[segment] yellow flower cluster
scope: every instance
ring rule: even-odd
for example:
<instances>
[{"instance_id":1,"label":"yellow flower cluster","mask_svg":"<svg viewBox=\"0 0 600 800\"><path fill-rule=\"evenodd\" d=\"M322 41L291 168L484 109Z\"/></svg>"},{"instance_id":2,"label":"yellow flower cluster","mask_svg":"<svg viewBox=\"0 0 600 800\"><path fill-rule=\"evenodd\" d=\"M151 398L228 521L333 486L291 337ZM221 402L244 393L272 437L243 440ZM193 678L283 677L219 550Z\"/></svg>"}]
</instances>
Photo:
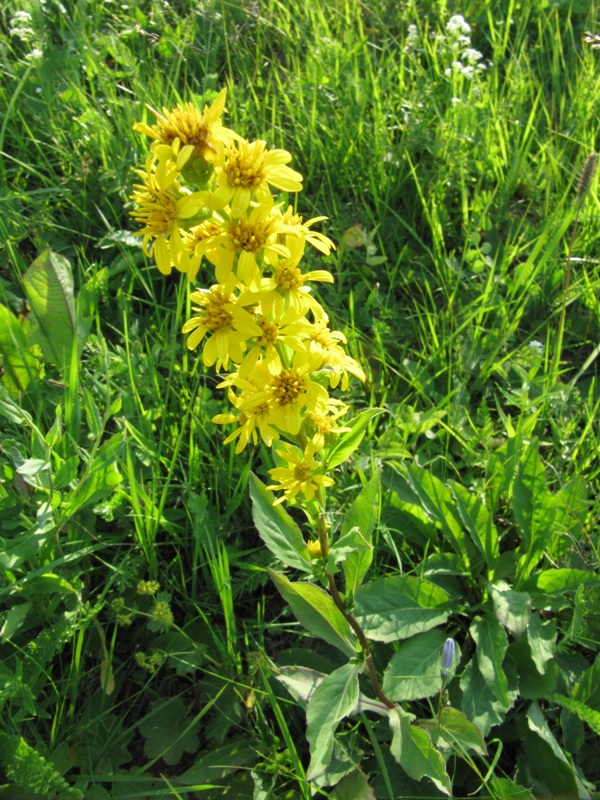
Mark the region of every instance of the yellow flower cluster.
<instances>
[{"instance_id":1,"label":"yellow flower cluster","mask_svg":"<svg viewBox=\"0 0 600 800\"><path fill-rule=\"evenodd\" d=\"M190 350L202 345L203 364L231 372L218 386L226 389L233 411L215 416L213 422L237 426L224 442L236 441L236 454L260 437L269 447L282 438L289 440L274 449L280 465L269 472L276 483L267 488L284 492L276 503L299 495L310 500L334 482L326 473L324 454L333 437L348 430L340 421L348 406L329 395L329 389L347 389L349 373L364 381L363 369L345 351L346 338L340 331L330 331L327 313L311 293L310 282L333 282L333 276L326 270L302 271L301 263L307 243L327 256L335 245L312 227L324 217L305 220L290 207L284 210L271 193L272 189L295 193L302 190L302 176L288 166L292 156L284 149L269 150L263 140L248 142L221 124L227 93L224 89L202 113L190 103L160 113L151 109L157 124L138 123L134 129L152 138L150 152L132 196L137 208L131 215L142 225L143 251L154 258L161 273L169 274L174 267L194 282L202 264L208 262L214 269L215 283L191 292L194 314L182 327Z\"/></svg>"}]
</instances>

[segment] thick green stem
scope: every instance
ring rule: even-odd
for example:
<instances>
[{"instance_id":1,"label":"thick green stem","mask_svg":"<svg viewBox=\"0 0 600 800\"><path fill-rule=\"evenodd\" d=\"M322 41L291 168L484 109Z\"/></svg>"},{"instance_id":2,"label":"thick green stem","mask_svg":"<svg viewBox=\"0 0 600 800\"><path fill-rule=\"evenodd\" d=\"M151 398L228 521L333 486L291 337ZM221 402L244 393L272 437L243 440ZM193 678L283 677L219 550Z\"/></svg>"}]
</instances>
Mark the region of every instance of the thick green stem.
<instances>
[{"instance_id":1,"label":"thick green stem","mask_svg":"<svg viewBox=\"0 0 600 800\"><path fill-rule=\"evenodd\" d=\"M395 708L394 704L384 693L381 687L367 637L360 625L352 613L347 611L338 589L334 575L326 572L330 594L336 605L346 619L357 636L365 657L365 663L376 696L389 708ZM318 533L322 556L325 560L329 552L329 545L326 521L323 513L319 516Z\"/></svg>"}]
</instances>

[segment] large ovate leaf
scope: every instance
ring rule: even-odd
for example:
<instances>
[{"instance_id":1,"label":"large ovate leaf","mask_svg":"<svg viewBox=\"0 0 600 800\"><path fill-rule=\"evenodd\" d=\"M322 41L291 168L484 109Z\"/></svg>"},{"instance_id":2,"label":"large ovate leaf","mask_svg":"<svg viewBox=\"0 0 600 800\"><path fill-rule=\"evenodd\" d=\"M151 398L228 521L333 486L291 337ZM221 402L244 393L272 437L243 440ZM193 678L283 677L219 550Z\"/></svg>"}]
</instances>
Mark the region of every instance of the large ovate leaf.
<instances>
[{"instance_id":1,"label":"large ovate leaf","mask_svg":"<svg viewBox=\"0 0 600 800\"><path fill-rule=\"evenodd\" d=\"M541 591L547 594L557 594L577 589L581 584L588 584L592 585L600 583L600 573L590 571L572 568L545 569L537 575L536 588Z\"/></svg>"},{"instance_id":2,"label":"large ovate leaf","mask_svg":"<svg viewBox=\"0 0 600 800\"><path fill-rule=\"evenodd\" d=\"M333 800L377 800L374 792L368 781L366 775L358 768L356 768L339 782L335 788L332 795Z\"/></svg>"},{"instance_id":3,"label":"large ovate leaf","mask_svg":"<svg viewBox=\"0 0 600 800\"><path fill-rule=\"evenodd\" d=\"M506 582L500 581L489 585L488 589L493 602L495 612L498 619L509 631L518 636L525 632L529 623L532 605L531 597L528 593L515 591Z\"/></svg>"},{"instance_id":4,"label":"large ovate leaf","mask_svg":"<svg viewBox=\"0 0 600 800\"><path fill-rule=\"evenodd\" d=\"M407 638L417 633L423 632L444 623L451 612L448 602L449 597L445 590L433 583L424 579L412 576L393 576L375 580L360 588L356 595L355 616L368 637L378 641L389 642Z\"/></svg>"},{"instance_id":5,"label":"large ovate leaf","mask_svg":"<svg viewBox=\"0 0 600 800\"><path fill-rule=\"evenodd\" d=\"M309 702L315 690L325 678L325 674L306 667L298 666L282 666L277 669L275 676L278 681L285 685L289 692L301 705ZM359 692L357 703L352 713L357 714L368 711L381 715L387 715L389 708L381 701L368 698Z\"/></svg>"},{"instance_id":6,"label":"large ovate leaf","mask_svg":"<svg viewBox=\"0 0 600 800\"><path fill-rule=\"evenodd\" d=\"M45 359L63 367L69 363L75 338L77 334L77 320L74 295L72 269L69 261L62 256L47 249L35 260L23 276L23 283L30 310L31 327L30 336L31 341L39 344Z\"/></svg>"},{"instance_id":7,"label":"large ovate leaf","mask_svg":"<svg viewBox=\"0 0 600 800\"><path fill-rule=\"evenodd\" d=\"M522 738L525 752L538 778L548 789L548 795L572 798L589 798L589 793L582 784L567 756L563 751L553 734L545 717L539 705L533 701L527 712L527 721L530 733Z\"/></svg>"},{"instance_id":8,"label":"large ovate leaf","mask_svg":"<svg viewBox=\"0 0 600 800\"><path fill-rule=\"evenodd\" d=\"M476 655L480 672L494 695L505 708L509 706L507 679L503 669L503 662L508 646L508 638L505 630L495 615L485 614L474 619L470 627L470 633L477 646Z\"/></svg>"},{"instance_id":9,"label":"large ovate leaf","mask_svg":"<svg viewBox=\"0 0 600 800\"><path fill-rule=\"evenodd\" d=\"M480 729L473 723L459 710L450 706L444 706L437 717L432 719L418 720L416 724L428 732L434 744L441 749L458 749L463 752L471 750L483 756L487 755L485 741Z\"/></svg>"},{"instance_id":10,"label":"large ovate leaf","mask_svg":"<svg viewBox=\"0 0 600 800\"><path fill-rule=\"evenodd\" d=\"M33 377L37 377L39 371L35 357L28 347L22 323L6 306L0 304L0 366L3 372L2 379L9 392L16 394L25 390Z\"/></svg>"},{"instance_id":11,"label":"large ovate leaf","mask_svg":"<svg viewBox=\"0 0 600 800\"><path fill-rule=\"evenodd\" d=\"M306 778L310 780L321 774L329 763L333 749L335 731L339 723L353 711L358 700L358 675L360 671L360 665L349 662L326 676L313 693L307 707L307 737L310 747L311 759Z\"/></svg>"},{"instance_id":12,"label":"large ovate leaf","mask_svg":"<svg viewBox=\"0 0 600 800\"><path fill-rule=\"evenodd\" d=\"M311 573L309 552L301 532L297 525L281 505L274 506L275 497L257 477L252 475L250 481L250 494L252 501L252 511L254 523L263 542L274 555L287 566Z\"/></svg>"},{"instance_id":13,"label":"large ovate leaf","mask_svg":"<svg viewBox=\"0 0 600 800\"><path fill-rule=\"evenodd\" d=\"M450 779L446 771L444 760L439 752L434 746L431 739L425 731L410 724L411 715L407 714L399 708L389 710L389 721L392 732L391 752L404 771L412 778L419 781L426 777L430 779L440 791L450 796L452 790Z\"/></svg>"},{"instance_id":14,"label":"large ovate leaf","mask_svg":"<svg viewBox=\"0 0 600 800\"><path fill-rule=\"evenodd\" d=\"M463 693L462 710L468 718L481 730L483 735L487 736L492 727L502 723L509 708L504 705L499 701L481 673L478 666L476 659L472 659L464 669L460 681L460 687ZM509 684L509 701L512 706L518 694Z\"/></svg>"},{"instance_id":15,"label":"large ovate leaf","mask_svg":"<svg viewBox=\"0 0 600 800\"><path fill-rule=\"evenodd\" d=\"M527 639L531 652L532 659L539 673L543 675L546 671L547 662L554 657L557 630L555 621L550 619L543 622L539 613L535 612L531 616L527 630Z\"/></svg>"},{"instance_id":16,"label":"large ovate leaf","mask_svg":"<svg viewBox=\"0 0 600 800\"><path fill-rule=\"evenodd\" d=\"M442 687L441 653L447 635L441 630L431 630L412 637L400 645L392 657L384 673L383 682L383 691L389 699L395 702L414 700L432 696L439 693Z\"/></svg>"},{"instance_id":17,"label":"large ovate leaf","mask_svg":"<svg viewBox=\"0 0 600 800\"><path fill-rule=\"evenodd\" d=\"M356 638L348 622L329 595L320 587L310 583L291 582L282 574L269 569L271 576L277 588L283 597L289 604L298 621L314 636L320 638L339 649L350 657L356 654L358 646Z\"/></svg>"}]
</instances>

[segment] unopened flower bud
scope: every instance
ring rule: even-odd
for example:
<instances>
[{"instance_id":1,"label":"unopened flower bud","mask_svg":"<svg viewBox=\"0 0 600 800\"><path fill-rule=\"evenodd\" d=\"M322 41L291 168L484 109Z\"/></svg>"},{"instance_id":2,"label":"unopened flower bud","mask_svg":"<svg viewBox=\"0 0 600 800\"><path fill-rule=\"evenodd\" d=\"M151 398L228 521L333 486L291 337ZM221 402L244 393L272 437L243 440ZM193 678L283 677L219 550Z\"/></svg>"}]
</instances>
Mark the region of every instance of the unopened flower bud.
<instances>
[{"instance_id":1,"label":"unopened flower bud","mask_svg":"<svg viewBox=\"0 0 600 800\"><path fill-rule=\"evenodd\" d=\"M447 677L456 657L456 646L455 642L452 638L448 638L444 644L442 656L442 680L446 680Z\"/></svg>"}]
</instances>

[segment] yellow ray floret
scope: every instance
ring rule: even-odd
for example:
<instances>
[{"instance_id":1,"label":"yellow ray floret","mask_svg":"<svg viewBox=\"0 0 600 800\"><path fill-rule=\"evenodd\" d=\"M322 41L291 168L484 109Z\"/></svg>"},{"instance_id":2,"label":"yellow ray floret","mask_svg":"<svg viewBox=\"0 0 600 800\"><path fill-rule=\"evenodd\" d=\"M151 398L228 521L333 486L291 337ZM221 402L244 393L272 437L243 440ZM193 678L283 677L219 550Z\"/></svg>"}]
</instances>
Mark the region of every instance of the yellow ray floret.
<instances>
[{"instance_id":1,"label":"yellow ray floret","mask_svg":"<svg viewBox=\"0 0 600 800\"><path fill-rule=\"evenodd\" d=\"M267 489L273 491L283 491L283 495L275 501L275 505L284 501L293 499L296 495L301 494L309 501L324 487L334 486L334 480L323 473L323 464L316 460L314 456L317 449L315 443L311 440L303 450L285 442L282 449L276 449L277 454L287 465L269 470L272 479L279 483L268 486Z\"/></svg>"}]
</instances>

